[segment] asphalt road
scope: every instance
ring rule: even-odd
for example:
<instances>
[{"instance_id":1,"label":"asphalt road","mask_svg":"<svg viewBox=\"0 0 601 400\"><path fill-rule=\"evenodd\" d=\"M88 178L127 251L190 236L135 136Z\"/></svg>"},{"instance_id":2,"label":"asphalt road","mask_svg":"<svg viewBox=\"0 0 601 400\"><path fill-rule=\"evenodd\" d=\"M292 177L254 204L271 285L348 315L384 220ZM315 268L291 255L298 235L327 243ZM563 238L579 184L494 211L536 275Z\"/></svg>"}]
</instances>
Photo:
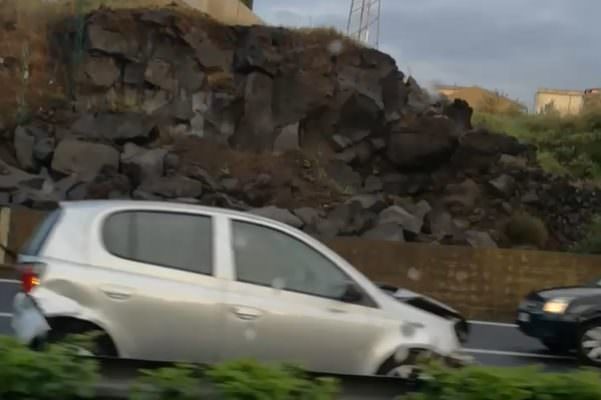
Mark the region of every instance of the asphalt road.
<instances>
[{"instance_id":1,"label":"asphalt road","mask_svg":"<svg viewBox=\"0 0 601 400\"><path fill-rule=\"evenodd\" d=\"M539 342L520 333L516 327L511 324L471 321L471 327L470 338L464 347L466 352L474 357L480 364L500 366L515 366L540 365L551 371L559 371L576 368L577 364L573 357L550 355ZM9 279L0 279L0 334L8 335L12 334L10 323L12 300L19 288L17 282Z\"/></svg>"}]
</instances>

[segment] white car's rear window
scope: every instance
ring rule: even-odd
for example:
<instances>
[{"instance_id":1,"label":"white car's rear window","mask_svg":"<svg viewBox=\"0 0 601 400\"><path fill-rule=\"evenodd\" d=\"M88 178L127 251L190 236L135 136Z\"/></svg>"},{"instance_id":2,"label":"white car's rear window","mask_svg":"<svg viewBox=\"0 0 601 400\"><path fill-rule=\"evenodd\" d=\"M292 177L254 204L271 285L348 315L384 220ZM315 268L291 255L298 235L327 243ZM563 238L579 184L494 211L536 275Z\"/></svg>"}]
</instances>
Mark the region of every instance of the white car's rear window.
<instances>
[{"instance_id":1,"label":"white car's rear window","mask_svg":"<svg viewBox=\"0 0 601 400\"><path fill-rule=\"evenodd\" d=\"M35 256L39 255L42 248L52 230L60 218L62 211L61 209L56 209L46 216L39 224L22 248L20 252L22 255Z\"/></svg>"}]
</instances>

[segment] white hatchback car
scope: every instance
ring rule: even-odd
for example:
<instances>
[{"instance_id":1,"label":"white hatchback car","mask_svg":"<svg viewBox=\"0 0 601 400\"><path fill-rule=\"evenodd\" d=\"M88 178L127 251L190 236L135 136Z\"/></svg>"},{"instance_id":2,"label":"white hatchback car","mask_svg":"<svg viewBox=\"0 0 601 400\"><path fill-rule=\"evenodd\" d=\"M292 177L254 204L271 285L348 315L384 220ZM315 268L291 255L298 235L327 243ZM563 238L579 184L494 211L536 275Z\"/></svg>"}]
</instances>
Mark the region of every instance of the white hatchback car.
<instances>
[{"instance_id":1,"label":"white hatchback car","mask_svg":"<svg viewBox=\"0 0 601 400\"><path fill-rule=\"evenodd\" d=\"M42 340L56 341L68 334L102 330L103 336L98 339L97 355L149 360L210 363L239 358L291 362L313 371L352 374L398 374L420 351L438 355L445 359L462 360L459 343L453 322L398 301L384 292L335 253L313 238L289 226L250 214L181 204L127 201L64 202L42 222L20 254L19 263L24 290L15 298L13 326L18 337L29 344Z\"/></svg>"}]
</instances>

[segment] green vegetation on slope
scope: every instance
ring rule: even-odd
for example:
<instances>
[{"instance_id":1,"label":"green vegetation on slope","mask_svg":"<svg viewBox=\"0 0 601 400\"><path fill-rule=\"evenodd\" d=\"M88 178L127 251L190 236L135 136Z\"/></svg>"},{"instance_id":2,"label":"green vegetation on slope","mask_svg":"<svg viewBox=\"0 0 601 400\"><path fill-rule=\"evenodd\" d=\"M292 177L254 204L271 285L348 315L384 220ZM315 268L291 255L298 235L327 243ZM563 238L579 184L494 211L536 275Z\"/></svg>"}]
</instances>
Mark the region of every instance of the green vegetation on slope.
<instances>
[{"instance_id":1,"label":"green vegetation on slope","mask_svg":"<svg viewBox=\"0 0 601 400\"><path fill-rule=\"evenodd\" d=\"M574 247L574 251L586 254L597 254L601 255L601 215L597 215L593 220L588 227L586 236L578 243Z\"/></svg>"},{"instance_id":2,"label":"green vegetation on slope","mask_svg":"<svg viewBox=\"0 0 601 400\"><path fill-rule=\"evenodd\" d=\"M538 147L538 159L541 166L547 171L560 175L569 175L579 179L589 179L601 181L601 106L597 104L588 104L580 115L562 117L554 113L539 115L524 114L502 115L495 113L485 113L479 112L474 115L474 125L498 132L505 132Z\"/></svg>"}]
</instances>

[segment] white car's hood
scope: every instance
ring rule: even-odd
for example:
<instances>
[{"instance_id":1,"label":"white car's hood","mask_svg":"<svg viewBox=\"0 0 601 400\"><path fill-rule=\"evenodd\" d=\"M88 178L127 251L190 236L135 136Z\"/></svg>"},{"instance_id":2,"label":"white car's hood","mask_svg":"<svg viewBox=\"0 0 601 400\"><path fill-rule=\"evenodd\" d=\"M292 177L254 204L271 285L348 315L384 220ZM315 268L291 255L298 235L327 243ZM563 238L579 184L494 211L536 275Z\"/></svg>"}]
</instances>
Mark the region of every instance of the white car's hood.
<instances>
[{"instance_id":1,"label":"white car's hood","mask_svg":"<svg viewBox=\"0 0 601 400\"><path fill-rule=\"evenodd\" d=\"M418 324L427 334L430 337L432 349L443 355L449 355L460 350L461 346L457 337L455 330L454 322L445 318L430 313L399 301L393 297L383 293L381 300L382 309L400 318L405 322Z\"/></svg>"},{"instance_id":2,"label":"white car's hood","mask_svg":"<svg viewBox=\"0 0 601 400\"><path fill-rule=\"evenodd\" d=\"M391 295L400 300L406 300L414 298L422 298L442 308L446 309L455 313L459 314L458 311L447 305L439 301L428 296L423 295L404 288L399 288Z\"/></svg>"}]
</instances>

